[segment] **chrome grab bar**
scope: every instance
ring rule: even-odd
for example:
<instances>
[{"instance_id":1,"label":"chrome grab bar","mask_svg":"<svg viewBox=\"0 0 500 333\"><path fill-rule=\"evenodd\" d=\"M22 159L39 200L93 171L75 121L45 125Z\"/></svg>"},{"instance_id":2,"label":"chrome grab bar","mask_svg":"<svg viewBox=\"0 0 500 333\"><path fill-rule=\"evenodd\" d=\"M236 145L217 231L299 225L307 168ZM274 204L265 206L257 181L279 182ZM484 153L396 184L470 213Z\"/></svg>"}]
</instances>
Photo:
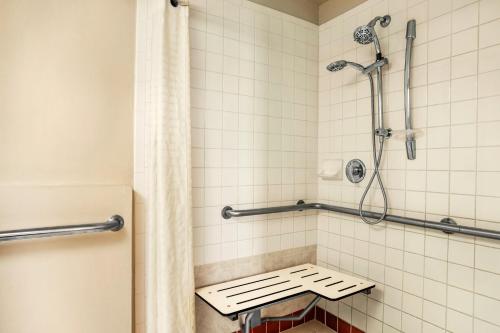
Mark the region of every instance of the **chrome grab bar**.
<instances>
[{"instance_id":1,"label":"chrome grab bar","mask_svg":"<svg viewBox=\"0 0 500 333\"><path fill-rule=\"evenodd\" d=\"M415 136L412 125L410 98L410 72L412 55L412 51L413 41L416 37L416 20L411 20L407 22L406 40L407 38L405 59L404 82L404 100L405 116L406 138L406 142L407 158L410 160L414 160L416 157L416 145Z\"/></svg>"},{"instance_id":2,"label":"chrome grab bar","mask_svg":"<svg viewBox=\"0 0 500 333\"><path fill-rule=\"evenodd\" d=\"M384 220L391 222L443 231L448 234L455 233L486 238L500 240L500 231L457 225L453 219L449 218L444 218L439 222L435 222L413 218L404 217L395 215L385 215ZM267 214L287 212L311 210L323 210L352 215L359 216L359 209L349 208L320 203L305 203L301 200L295 205L282 206L263 208L259 208L244 210L234 210L231 206L227 206L222 209L221 214L224 219L229 219L233 217L240 217ZM382 214L375 212L367 211L363 211L363 215L370 218L379 219Z\"/></svg>"},{"instance_id":3,"label":"chrome grab bar","mask_svg":"<svg viewBox=\"0 0 500 333\"><path fill-rule=\"evenodd\" d=\"M119 215L113 215L105 222L99 223L85 224L58 226L34 228L3 231L0 231L0 242L35 238L39 238L57 236L75 235L78 234L103 232L108 231L118 231L122 229L124 225L124 219Z\"/></svg>"}]
</instances>

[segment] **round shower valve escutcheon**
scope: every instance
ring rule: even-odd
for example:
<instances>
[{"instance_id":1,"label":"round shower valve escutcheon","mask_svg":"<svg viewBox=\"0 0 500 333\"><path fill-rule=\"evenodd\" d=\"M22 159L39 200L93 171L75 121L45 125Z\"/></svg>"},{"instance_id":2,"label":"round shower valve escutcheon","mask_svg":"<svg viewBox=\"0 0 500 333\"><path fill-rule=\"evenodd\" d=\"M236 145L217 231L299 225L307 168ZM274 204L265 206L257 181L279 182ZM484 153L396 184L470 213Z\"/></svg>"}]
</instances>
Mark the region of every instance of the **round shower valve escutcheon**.
<instances>
[{"instance_id":1,"label":"round shower valve escutcheon","mask_svg":"<svg viewBox=\"0 0 500 333\"><path fill-rule=\"evenodd\" d=\"M346 171L346 176L350 182L354 183L358 183L362 181L364 178L366 174L366 168L364 164L361 160L357 159L353 159L348 162L346 166L345 173Z\"/></svg>"}]
</instances>

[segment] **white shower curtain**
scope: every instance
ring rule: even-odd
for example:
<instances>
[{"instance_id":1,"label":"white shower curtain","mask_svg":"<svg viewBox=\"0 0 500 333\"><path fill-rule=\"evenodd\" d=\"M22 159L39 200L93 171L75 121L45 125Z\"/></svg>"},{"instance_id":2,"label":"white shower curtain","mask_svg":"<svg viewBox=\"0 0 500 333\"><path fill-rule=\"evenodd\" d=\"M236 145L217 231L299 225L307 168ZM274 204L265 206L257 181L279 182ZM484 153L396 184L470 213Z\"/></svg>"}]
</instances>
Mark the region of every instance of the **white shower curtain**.
<instances>
[{"instance_id":1,"label":"white shower curtain","mask_svg":"<svg viewBox=\"0 0 500 333\"><path fill-rule=\"evenodd\" d=\"M146 202L147 210L146 235L146 333L193 333L195 329L194 306L194 280L192 252L191 181L191 158L189 71L189 43L188 6L173 7L168 0L150 0L149 5L153 13L151 36L152 47L151 64L151 102L147 109L150 131L147 176L148 193Z\"/></svg>"}]
</instances>

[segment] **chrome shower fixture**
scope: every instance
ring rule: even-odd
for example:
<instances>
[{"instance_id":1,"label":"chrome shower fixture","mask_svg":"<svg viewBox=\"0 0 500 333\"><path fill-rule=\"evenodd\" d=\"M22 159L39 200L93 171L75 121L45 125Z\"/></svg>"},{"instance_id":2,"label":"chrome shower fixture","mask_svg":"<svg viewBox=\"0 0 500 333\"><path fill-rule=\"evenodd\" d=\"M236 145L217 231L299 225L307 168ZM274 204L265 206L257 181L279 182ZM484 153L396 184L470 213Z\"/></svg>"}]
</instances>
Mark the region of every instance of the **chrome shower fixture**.
<instances>
[{"instance_id":1,"label":"chrome shower fixture","mask_svg":"<svg viewBox=\"0 0 500 333\"><path fill-rule=\"evenodd\" d=\"M364 74L369 74L375 70L387 64L388 64L388 62L387 58L381 58L383 59L377 61L370 65L366 67L364 67L360 64L348 61L342 60L336 61L332 63L331 63L326 67L327 69L328 70L332 72L336 72L341 70L348 66L350 66L358 70Z\"/></svg>"},{"instance_id":2,"label":"chrome shower fixture","mask_svg":"<svg viewBox=\"0 0 500 333\"><path fill-rule=\"evenodd\" d=\"M347 164L345 170L346 175L349 181L353 183L357 183L361 182L364 178L366 174L366 168L364 163L359 159L351 159Z\"/></svg>"},{"instance_id":3,"label":"chrome shower fixture","mask_svg":"<svg viewBox=\"0 0 500 333\"><path fill-rule=\"evenodd\" d=\"M370 73L379 68L383 67L383 66L388 64L388 60L387 58L383 58L380 60L378 60L372 64L364 68L364 69L363 73L366 74Z\"/></svg>"},{"instance_id":4,"label":"chrome shower fixture","mask_svg":"<svg viewBox=\"0 0 500 333\"><path fill-rule=\"evenodd\" d=\"M410 83L410 72L412 57L413 42L416 37L416 20L410 20L407 24L406 38L407 42L406 45L405 62L404 77L404 96L405 118L406 138L406 142L407 158L410 160L416 160L416 146L415 133L413 129L411 112Z\"/></svg>"},{"instance_id":5,"label":"chrome shower fixture","mask_svg":"<svg viewBox=\"0 0 500 333\"><path fill-rule=\"evenodd\" d=\"M374 28L377 22L380 22L381 27L386 27L391 23L391 18L388 14L384 16L378 16L373 19L366 25L356 28L353 34L355 41L363 45L373 43L376 53L376 58L375 63L367 67L372 70L372 68L376 69L378 115L377 113L378 123L375 131L376 135L382 138L387 138L391 136L391 130L384 127L383 91L382 74L382 66L386 64L387 60L383 57L378 37Z\"/></svg>"},{"instance_id":6,"label":"chrome shower fixture","mask_svg":"<svg viewBox=\"0 0 500 333\"><path fill-rule=\"evenodd\" d=\"M365 69L363 66L357 63L347 61L343 60L339 60L332 63L327 66L327 70L334 72L339 71L343 69L347 66L350 66L364 73Z\"/></svg>"},{"instance_id":7,"label":"chrome shower fixture","mask_svg":"<svg viewBox=\"0 0 500 333\"><path fill-rule=\"evenodd\" d=\"M343 69L347 66L347 62L343 60L341 60L331 63L326 67L328 71L334 72L339 71Z\"/></svg>"},{"instance_id":8,"label":"chrome shower fixture","mask_svg":"<svg viewBox=\"0 0 500 333\"><path fill-rule=\"evenodd\" d=\"M381 27L386 27L391 23L391 18L388 14L384 16L378 16L371 20L367 25L363 25L356 28L353 34L354 40L355 41L360 44L365 45L369 44L373 42L376 50L377 56L377 60L380 60L382 57L381 52L380 43L374 28L377 22L380 22Z\"/></svg>"},{"instance_id":9,"label":"chrome shower fixture","mask_svg":"<svg viewBox=\"0 0 500 333\"><path fill-rule=\"evenodd\" d=\"M372 27L366 26L361 26L357 28L356 28L353 34L354 39L357 43L365 45L368 44L372 43L374 39L374 30Z\"/></svg>"},{"instance_id":10,"label":"chrome shower fixture","mask_svg":"<svg viewBox=\"0 0 500 333\"><path fill-rule=\"evenodd\" d=\"M390 24L391 20L391 16L390 15L386 15L384 16L377 16L368 23L367 26L374 27L378 21L379 23L380 21L380 25L385 28L386 27Z\"/></svg>"},{"instance_id":11,"label":"chrome shower fixture","mask_svg":"<svg viewBox=\"0 0 500 333\"><path fill-rule=\"evenodd\" d=\"M371 95L372 135L372 150L374 170L364 191L359 203L359 214L362 220L369 224L374 224L378 223L384 219L386 215L388 207L388 200L379 170L385 140L391 136L391 129L384 127L383 106L383 94L382 67L388 63L387 59L383 57L381 50L380 43L374 28L377 22L380 22L380 26L386 28L390 23L392 18L388 15L383 16L378 16L373 19L366 25L356 28L353 34L354 40L358 43L364 45L373 43L376 51L376 59L373 63L365 67L359 64L343 60L336 61L328 65L327 69L332 72L340 71L348 65L355 68L368 77L370 85ZM383 212L378 219L370 220L364 215L363 210L364 201L376 177L379 184L384 203ZM377 94L377 100L378 104L377 113L375 110L375 86L372 72L376 72ZM351 168L346 170L351 170L353 175L359 173L360 168ZM363 180L353 177L349 177L350 173L347 173L349 180L354 182ZM376 140L378 136L378 153Z\"/></svg>"}]
</instances>

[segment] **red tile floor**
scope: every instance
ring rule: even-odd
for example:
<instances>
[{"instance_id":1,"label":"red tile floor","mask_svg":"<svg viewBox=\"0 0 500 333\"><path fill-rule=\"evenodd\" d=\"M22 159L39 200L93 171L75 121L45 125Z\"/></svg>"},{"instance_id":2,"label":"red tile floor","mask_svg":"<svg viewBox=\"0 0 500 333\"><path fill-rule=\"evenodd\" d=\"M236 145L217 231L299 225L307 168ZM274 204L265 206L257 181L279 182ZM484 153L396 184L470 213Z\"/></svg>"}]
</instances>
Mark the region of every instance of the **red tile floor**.
<instances>
[{"instance_id":1,"label":"red tile floor","mask_svg":"<svg viewBox=\"0 0 500 333\"><path fill-rule=\"evenodd\" d=\"M306 314L305 318L299 321L289 321L269 322L252 329L251 333L279 333L299 326L314 319L322 324L339 333L364 333L363 331L319 307L317 306L310 311L310 312ZM289 316L298 314L302 312L302 309L293 313L289 314ZM240 331L233 333L242 333Z\"/></svg>"}]
</instances>

